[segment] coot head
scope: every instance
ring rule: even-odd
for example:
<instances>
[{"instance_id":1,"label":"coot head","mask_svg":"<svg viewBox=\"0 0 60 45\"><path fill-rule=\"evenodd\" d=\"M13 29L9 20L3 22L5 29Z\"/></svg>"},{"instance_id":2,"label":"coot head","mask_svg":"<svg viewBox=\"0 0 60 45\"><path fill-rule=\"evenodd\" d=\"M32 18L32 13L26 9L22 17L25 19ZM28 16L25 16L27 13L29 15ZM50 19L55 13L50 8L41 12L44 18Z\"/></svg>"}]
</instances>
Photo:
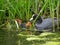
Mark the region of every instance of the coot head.
<instances>
[{"instance_id":1,"label":"coot head","mask_svg":"<svg viewBox=\"0 0 60 45\"><path fill-rule=\"evenodd\" d=\"M33 14L32 17L30 18L30 22L33 22L33 20L35 20L35 18L37 23L42 23L43 20L42 19L41 16L39 16L37 14ZM37 17L37 20L36 17ZM38 17L37 16L38 16Z\"/></svg>"}]
</instances>

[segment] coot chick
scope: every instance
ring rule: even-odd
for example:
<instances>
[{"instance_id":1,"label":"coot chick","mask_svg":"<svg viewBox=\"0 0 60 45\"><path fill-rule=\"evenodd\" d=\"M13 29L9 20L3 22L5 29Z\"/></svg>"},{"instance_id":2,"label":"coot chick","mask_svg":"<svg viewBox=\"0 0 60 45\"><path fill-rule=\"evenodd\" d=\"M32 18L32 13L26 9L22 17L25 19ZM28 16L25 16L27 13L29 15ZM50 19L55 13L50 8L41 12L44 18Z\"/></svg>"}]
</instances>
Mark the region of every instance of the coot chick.
<instances>
[{"instance_id":1,"label":"coot chick","mask_svg":"<svg viewBox=\"0 0 60 45\"><path fill-rule=\"evenodd\" d=\"M21 23L23 22L19 19L16 19L17 22L20 28L27 28L31 26L31 23L29 21L26 23Z\"/></svg>"}]
</instances>

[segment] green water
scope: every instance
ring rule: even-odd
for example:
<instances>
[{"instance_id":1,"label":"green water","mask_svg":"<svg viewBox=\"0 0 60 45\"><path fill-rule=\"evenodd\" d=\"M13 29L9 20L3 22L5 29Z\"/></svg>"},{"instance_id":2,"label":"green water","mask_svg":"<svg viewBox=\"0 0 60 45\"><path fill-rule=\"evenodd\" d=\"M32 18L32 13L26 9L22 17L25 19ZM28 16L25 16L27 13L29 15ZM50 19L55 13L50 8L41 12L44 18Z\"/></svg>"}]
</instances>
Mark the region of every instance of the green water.
<instances>
[{"instance_id":1,"label":"green water","mask_svg":"<svg viewBox=\"0 0 60 45\"><path fill-rule=\"evenodd\" d=\"M23 34L19 33L19 34L15 31L11 31L7 32L4 30L0 30L0 45L60 45L60 32L52 33L48 32L40 34L41 35L35 35L27 34Z\"/></svg>"},{"instance_id":2,"label":"green water","mask_svg":"<svg viewBox=\"0 0 60 45\"><path fill-rule=\"evenodd\" d=\"M7 32L4 30L0 30L0 45L17 45L16 41L17 42L18 41L18 37L17 37L15 32Z\"/></svg>"}]
</instances>

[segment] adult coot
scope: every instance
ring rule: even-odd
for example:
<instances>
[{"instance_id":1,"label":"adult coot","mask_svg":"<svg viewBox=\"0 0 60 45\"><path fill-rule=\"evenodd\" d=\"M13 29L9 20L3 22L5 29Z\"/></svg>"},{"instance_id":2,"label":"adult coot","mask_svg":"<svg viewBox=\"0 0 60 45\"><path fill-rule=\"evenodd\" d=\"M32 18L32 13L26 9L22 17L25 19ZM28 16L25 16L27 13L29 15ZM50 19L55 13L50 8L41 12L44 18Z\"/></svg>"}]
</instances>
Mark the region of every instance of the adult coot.
<instances>
[{"instance_id":1,"label":"adult coot","mask_svg":"<svg viewBox=\"0 0 60 45\"><path fill-rule=\"evenodd\" d=\"M30 22L31 22L36 19L36 21L34 25L35 25L35 27L37 30L46 30L46 29L52 29L53 28L53 19L51 18L42 19L41 16L39 16L37 14L33 14L32 17L30 18ZM57 26L57 19L56 18L54 18L54 26L56 27ZM60 19L58 21L60 23ZM38 18L36 19L36 17ZM38 17L37 16L38 16Z\"/></svg>"}]
</instances>

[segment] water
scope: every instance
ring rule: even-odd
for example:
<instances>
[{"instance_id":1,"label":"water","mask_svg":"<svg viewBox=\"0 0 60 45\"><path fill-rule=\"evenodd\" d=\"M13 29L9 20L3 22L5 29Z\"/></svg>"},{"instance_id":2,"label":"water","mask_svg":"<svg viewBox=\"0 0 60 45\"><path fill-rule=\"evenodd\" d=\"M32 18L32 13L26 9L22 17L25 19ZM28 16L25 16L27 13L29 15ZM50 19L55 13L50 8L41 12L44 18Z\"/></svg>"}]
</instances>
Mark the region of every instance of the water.
<instances>
[{"instance_id":1,"label":"water","mask_svg":"<svg viewBox=\"0 0 60 45\"><path fill-rule=\"evenodd\" d=\"M51 45L52 45L57 44L55 45L60 45L59 41L60 43L60 33L48 33L50 32L39 34L41 35L30 35L26 34L25 36L25 34L21 34L19 31L19 33L15 31L12 31L0 30L0 45L48 45L49 44L50 45L51 42ZM32 38L32 40L31 41L25 40L28 38ZM26 31L25 30L25 32L26 32ZM19 34L21 35L18 35ZM37 38L38 38L38 39L37 40ZM34 39L34 40L33 41L33 39ZM57 43L56 44L56 42L57 42ZM54 43L55 44L53 44L53 43Z\"/></svg>"}]
</instances>

